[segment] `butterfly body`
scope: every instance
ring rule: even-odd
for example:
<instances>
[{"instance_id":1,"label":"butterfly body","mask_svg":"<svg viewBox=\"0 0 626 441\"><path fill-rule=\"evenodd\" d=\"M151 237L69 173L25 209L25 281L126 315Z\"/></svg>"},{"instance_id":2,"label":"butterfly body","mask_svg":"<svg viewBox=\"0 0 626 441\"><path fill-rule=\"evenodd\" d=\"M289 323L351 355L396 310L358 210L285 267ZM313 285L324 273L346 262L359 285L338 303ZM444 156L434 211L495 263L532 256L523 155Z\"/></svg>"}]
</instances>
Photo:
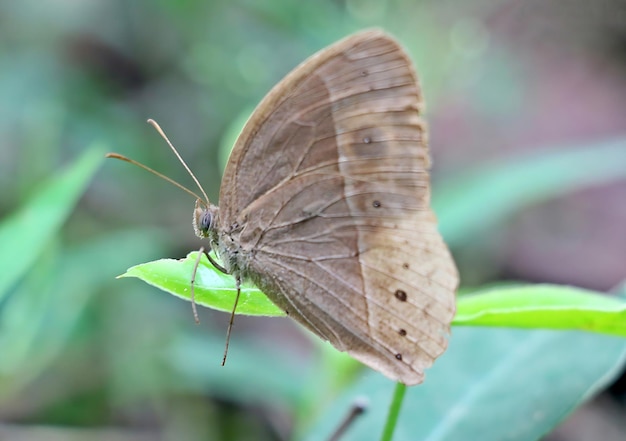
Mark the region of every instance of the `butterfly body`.
<instances>
[{"instance_id":1,"label":"butterfly body","mask_svg":"<svg viewBox=\"0 0 626 441\"><path fill-rule=\"evenodd\" d=\"M235 145L223 177L219 208L196 206L194 222L198 236L207 237L227 270L240 280L250 280L287 314L325 340L394 380L410 384L421 383L424 370L446 349L450 323L455 311L455 292L458 282L457 269L437 229L435 216L430 208L429 159L425 128L421 115L422 96L410 59L394 39L380 31L367 31L353 35L319 52L297 67L267 95L250 118Z\"/></svg>"}]
</instances>

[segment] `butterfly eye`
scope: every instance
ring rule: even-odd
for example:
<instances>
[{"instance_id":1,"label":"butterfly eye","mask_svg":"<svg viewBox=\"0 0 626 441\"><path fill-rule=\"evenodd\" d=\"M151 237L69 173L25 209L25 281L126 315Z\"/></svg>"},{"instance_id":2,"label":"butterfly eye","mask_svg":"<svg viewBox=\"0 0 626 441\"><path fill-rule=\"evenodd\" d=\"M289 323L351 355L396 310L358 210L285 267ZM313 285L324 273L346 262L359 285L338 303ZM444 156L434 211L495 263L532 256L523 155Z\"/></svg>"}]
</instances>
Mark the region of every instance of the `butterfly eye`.
<instances>
[{"instance_id":1,"label":"butterfly eye","mask_svg":"<svg viewBox=\"0 0 626 441\"><path fill-rule=\"evenodd\" d=\"M211 226L212 218L211 214L208 210L204 210L201 215L200 218L199 226L200 230L204 232L208 232Z\"/></svg>"}]
</instances>

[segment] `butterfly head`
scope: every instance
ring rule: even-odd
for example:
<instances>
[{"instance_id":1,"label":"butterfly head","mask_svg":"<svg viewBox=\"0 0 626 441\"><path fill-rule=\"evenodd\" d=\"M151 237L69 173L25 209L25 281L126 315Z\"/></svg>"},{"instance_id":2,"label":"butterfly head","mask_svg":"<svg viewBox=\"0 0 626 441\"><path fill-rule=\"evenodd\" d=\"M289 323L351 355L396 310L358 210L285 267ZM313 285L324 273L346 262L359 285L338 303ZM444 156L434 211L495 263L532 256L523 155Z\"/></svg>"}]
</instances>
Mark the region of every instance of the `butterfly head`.
<instances>
[{"instance_id":1,"label":"butterfly head","mask_svg":"<svg viewBox=\"0 0 626 441\"><path fill-rule=\"evenodd\" d=\"M193 220L194 229L197 236L203 238L210 238L213 231L214 233L217 223L217 218L218 208L213 205L208 205L200 199L197 199L195 205Z\"/></svg>"}]
</instances>

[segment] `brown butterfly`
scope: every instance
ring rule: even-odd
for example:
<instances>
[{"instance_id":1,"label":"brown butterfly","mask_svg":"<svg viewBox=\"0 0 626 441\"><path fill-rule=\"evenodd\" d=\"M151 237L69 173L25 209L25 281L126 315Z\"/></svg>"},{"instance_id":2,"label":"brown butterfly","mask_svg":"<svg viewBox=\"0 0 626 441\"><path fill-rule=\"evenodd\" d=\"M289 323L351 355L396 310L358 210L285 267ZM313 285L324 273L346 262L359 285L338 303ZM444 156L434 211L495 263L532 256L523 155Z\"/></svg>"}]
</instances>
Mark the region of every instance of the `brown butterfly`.
<instances>
[{"instance_id":1,"label":"brown butterfly","mask_svg":"<svg viewBox=\"0 0 626 441\"><path fill-rule=\"evenodd\" d=\"M224 173L218 207L198 199L193 221L197 236L209 239L210 247L217 252L225 271L235 276L238 287L242 280L251 280L289 316L332 345L392 379L410 385L421 383L424 371L446 350L450 323L454 315L458 274L453 260L437 229L435 216L430 207L429 161L421 91L409 56L394 39L379 30L360 32L325 48L298 66L270 91L249 119L234 147Z\"/></svg>"}]
</instances>

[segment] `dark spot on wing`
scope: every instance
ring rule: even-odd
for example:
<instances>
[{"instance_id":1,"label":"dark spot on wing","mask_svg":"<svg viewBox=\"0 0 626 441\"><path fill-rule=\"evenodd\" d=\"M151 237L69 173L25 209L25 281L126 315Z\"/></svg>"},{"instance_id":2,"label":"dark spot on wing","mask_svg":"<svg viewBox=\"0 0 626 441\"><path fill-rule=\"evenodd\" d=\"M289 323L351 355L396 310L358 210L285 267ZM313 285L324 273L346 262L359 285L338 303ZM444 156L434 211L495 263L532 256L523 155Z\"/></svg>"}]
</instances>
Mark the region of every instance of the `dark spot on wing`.
<instances>
[{"instance_id":1,"label":"dark spot on wing","mask_svg":"<svg viewBox=\"0 0 626 441\"><path fill-rule=\"evenodd\" d=\"M402 360L402 354L399 353L395 355L395 358L398 360Z\"/></svg>"},{"instance_id":2,"label":"dark spot on wing","mask_svg":"<svg viewBox=\"0 0 626 441\"><path fill-rule=\"evenodd\" d=\"M399 289L395 291L395 294L394 294L397 299L403 302L405 302L407 299L407 293L404 291Z\"/></svg>"},{"instance_id":3,"label":"dark spot on wing","mask_svg":"<svg viewBox=\"0 0 626 441\"><path fill-rule=\"evenodd\" d=\"M404 336L408 335L407 334L407 331L404 329L399 329L399 332L398 330L399 335Z\"/></svg>"},{"instance_id":4,"label":"dark spot on wing","mask_svg":"<svg viewBox=\"0 0 626 441\"><path fill-rule=\"evenodd\" d=\"M376 200L372 202L372 204L374 208L380 208L382 204L381 203L380 201Z\"/></svg>"}]
</instances>

